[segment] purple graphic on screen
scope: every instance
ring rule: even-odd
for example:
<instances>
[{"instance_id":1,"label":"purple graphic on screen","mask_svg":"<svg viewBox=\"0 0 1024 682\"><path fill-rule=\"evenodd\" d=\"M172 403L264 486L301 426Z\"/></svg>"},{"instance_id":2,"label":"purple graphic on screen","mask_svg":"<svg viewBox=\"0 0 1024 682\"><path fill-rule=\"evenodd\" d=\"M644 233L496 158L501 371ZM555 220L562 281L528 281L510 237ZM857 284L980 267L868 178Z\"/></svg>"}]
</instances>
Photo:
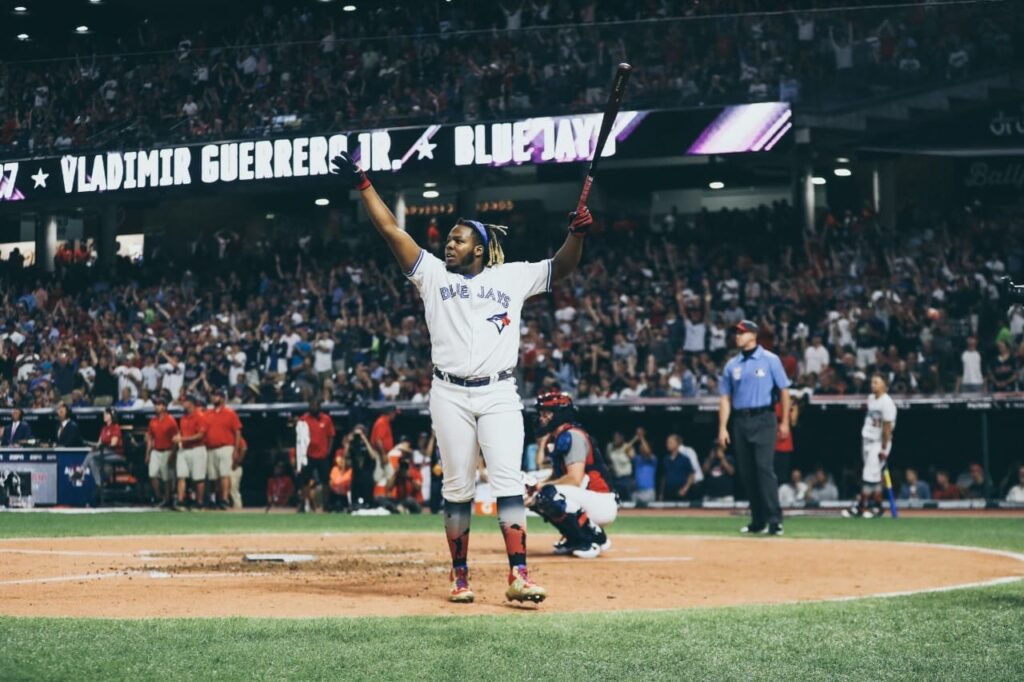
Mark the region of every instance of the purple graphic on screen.
<instances>
[{"instance_id":1,"label":"purple graphic on screen","mask_svg":"<svg viewBox=\"0 0 1024 682\"><path fill-rule=\"evenodd\" d=\"M17 201L24 200L25 198L24 194L6 177L0 174L0 201Z\"/></svg>"},{"instance_id":2,"label":"purple graphic on screen","mask_svg":"<svg viewBox=\"0 0 1024 682\"><path fill-rule=\"evenodd\" d=\"M686 152L691 155L770 151L792 126L791 120L792 112L788 103L769 102L726 107L702 133Z\"/></svg>"}]
</instances>

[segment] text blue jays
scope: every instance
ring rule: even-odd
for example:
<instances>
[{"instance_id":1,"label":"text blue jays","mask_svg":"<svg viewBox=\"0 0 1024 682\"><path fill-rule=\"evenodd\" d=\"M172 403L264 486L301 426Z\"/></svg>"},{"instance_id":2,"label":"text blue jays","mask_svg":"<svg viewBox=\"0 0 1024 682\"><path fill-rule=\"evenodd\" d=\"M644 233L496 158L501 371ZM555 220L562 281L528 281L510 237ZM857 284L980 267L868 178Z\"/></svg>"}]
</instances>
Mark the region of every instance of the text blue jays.
<instances>
[{"instance_id":1,"label":"text blue jays","mask_svg":"<svg viewBox=\"0 0 1024 682\"><path fill-rule=\"evenodd\" d=\"M468 299L474 295L468 284L456 283L441 287L439 291L441 296L442 301L457 299ZM477 299L487 299L495 301L507 310L511 301L509 295L499 290L489 287L480 286L478 291L474 294Z\"/></svg>"}]
</instances>

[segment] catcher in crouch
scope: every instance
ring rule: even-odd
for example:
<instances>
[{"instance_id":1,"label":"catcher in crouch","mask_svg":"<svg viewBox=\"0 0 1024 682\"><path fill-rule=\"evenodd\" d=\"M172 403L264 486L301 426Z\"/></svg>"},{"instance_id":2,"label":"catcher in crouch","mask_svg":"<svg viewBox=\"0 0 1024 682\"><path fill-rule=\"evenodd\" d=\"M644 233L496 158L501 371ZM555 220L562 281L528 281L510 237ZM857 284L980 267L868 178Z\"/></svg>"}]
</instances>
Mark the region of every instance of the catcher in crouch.
<instances>
[{"instance_id":1,"label":"catcher in crouch","mask_svg":"<svg viewBox=\"0 0 1024 682\"><path fill-rule=\"evenodd\" d=\"M601 453L595 448L590 436L576 420L577 413L571 397L562 392L545 392L537 398L539 430L545 437L545 452L552 464L552 476L541 485L529 480L527 506L560 531L563 537L554 547L556 554L571 554L580 558L595 558L612 546L603 528L617 518L618 500L608 483L608 475Z\"/></svg>"}]
</instances>

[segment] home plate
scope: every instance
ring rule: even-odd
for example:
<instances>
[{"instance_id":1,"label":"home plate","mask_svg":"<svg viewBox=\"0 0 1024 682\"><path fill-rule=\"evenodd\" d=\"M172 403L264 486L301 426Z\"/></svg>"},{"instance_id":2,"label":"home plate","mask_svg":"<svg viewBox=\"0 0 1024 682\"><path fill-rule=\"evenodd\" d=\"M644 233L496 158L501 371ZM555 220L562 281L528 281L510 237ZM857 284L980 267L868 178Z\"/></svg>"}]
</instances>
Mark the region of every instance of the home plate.
<instances>
[{"instance_id":1,"label":"home plate","mask_svg":"<svg viewBox=\"0 0 1024 682\"><path fill-rule=\"evenodd\" d=\"M290 554L268 553L257 553L255 554L248 554L244 555L244 560L252 562L267 562L296 563L313 561L316 559L315 555L307 554Z\"/></svg>"}]
</instances>

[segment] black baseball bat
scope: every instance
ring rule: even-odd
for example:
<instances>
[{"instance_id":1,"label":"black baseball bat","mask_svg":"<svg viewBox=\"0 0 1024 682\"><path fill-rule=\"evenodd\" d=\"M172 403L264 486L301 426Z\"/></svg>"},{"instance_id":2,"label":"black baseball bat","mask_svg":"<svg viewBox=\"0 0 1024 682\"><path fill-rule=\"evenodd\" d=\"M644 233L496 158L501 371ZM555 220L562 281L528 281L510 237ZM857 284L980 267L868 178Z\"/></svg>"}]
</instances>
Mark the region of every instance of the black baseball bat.
<instances>
[{"instance_id":1,"label":"black baseball bat","mask_svg":"<svg viewBox=\"0 0 1024 682\"><path fill-rule=\"evenodd\" d=\"M626 85L633 68L629 63L620 63L613 79L608 101L604 112L596 146L589 167L577 206L577 210L580 210L586 205L602 152L621 105Z\"/></svg>"}]
</instances>

